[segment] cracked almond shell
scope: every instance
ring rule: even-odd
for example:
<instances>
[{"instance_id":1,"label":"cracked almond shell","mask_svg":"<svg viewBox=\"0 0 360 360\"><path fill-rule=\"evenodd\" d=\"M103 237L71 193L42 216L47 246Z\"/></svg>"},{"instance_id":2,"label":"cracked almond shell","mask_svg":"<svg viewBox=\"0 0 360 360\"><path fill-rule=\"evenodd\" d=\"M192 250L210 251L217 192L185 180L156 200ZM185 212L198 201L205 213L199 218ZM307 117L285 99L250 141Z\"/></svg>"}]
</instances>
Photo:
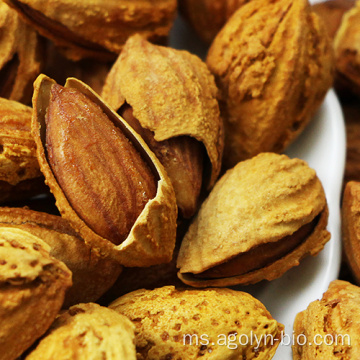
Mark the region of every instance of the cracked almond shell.
<instances>
[{"instance_id":1,"label":"cracked almond shell","mask_svg":"<svg viewBox=\"0 0 360 360\"><path fill-rule=\"evenodd\" d=\"M22 21L14 9L9 7L5 2L0 1L0 46L1 50L0 59L0 97L2 97L21 102L26 104L31 101L32 87L33 82L40 72L41 68L41 59L42 45L36 31Z\"/></svg>"},{"instance_id":2,"label":"cracked almond shell","mask_svg":"<svg viewBox=\"0 0 360 360\"><path fill-rule=\"evenodd\" d=\"M73 227L91 248L96 248L100 254L108 255L112 257L124 266L148 266L164 262L170 261L175 244L177 208L174 192L171 183L158 160L139 136L123 119L114 112L85 84L73 78L68 78L64 90L69 89L77 96L77 100L74 104L70 101L66 104L66 111L75 113L65 115L74 116L77 120L84 121L83 114L77 119L77 111L86 111L89 106L101 113L102 118L107 117L103 125L110 127L111 141L105 136L104 131L92 134L90 138L83 135L74 139L67 136L62 137L55 132L54 134L61 147L72 146L77 149L73 155L77 158L73 161L82 162L81 166L76 165L73 172L70 168L70 175L78 179L70 185L74 187L75 193L79 192L75 199L77 205L90 204L96 193L96 199L90 207L91 211L85 214L94 220L96 225L102 218L107 219L108 211L117 214L123 210L126 221L127 210L118 194L123 189L114 187L113 177L130 182L135 188L131 190L133 195L137 190L136 179L121 168L112 167L113 174L109 172L107 159L99 159L98 148L109 148L110 144L115 146L112 142L118 139L116 133L121 133L128 143L136 150L143 162L147 164L156 181L156 192L154 197L149 199L131 227L129 233L121 243L116 243L113 239L105 238L93 230L74 209L67 196L58 182L48 161L48 154L45 145L48 130L45 121L46 116L50 103L52 89L60 87L53 80L41 74L34 84L32 130L37 147L37 154L40 168L44 175L47 183L56 200L56 204L62 216L70 222ZM128 158L118 159L114 157L113 151L119 152L120 148L114 148L110 155L112 164L118 160L127 162ZM82 110L77 108L71 109L80 99L84 107ZM106 181L110 182L114 194L110 194ZM63 162L57 164L62 171ZM92 121L90 115L85 121ZM107 232L111 234L110 228L106 228ZM86 136L87 129L83 127ZM75 171L80 171L79 176ZM90 176L92 181L87 181ZM97 176L100 180L96 181Z\"/></svg>"},{"instance_id":3,"label":"cracked almond shell","mask_svg":"<svg viewBox=\"0 0 360 360\"><path fill-rule=\"evenodd\" d=\"M63 360L73 359L80 360L96 359L117 360L136 360L134 326L128 318L112 310L94 303L87 303L73 306L67 311L58 316L45 336L40 341L36 348L24 359L29 360L48 360L52 359Z\"/></svg>"},{"instance_id":4,"label":"cracked almond shell","mask_svg":"<svg viewBox=\"0 0 360 360\"><path fill-rule=\"evenodd\" d=\"M360 288L348 282L340 280L335 280L330 283L328 290L323 295L322 299L310 303L307 309L297 314L294 324L294 336L300 340L293 345L293 360L311 360L315 359L322 360L351 359L356 359L360 351L359 340L360 328L358 319L360 315ZM306 343L301 345L305 338L307 339ZM316 340L319 345L313 343Z\"/></svg>"},{"instance_id":5,"label":"cracked almond shell","mask_svg":"<svg viewBox=\"0 0 360 360\"><path fill-rule=\"evenodd\" d=\"M120 51L127 38L133 34L138 33L152 41L164 41L167 37L175 18L177 5L176 0L134 0L130 1L124 0L83 0L79 1L65 0L53 0L44 2L40 0L4 0L11 6L42 35L50 39L58 46L62 48L67 56L74 61L86 57L90 57L107 60L113 60Z\"/></svg>"},{"instance_id":6,"label":"cracked almond shell","mask_svg":"<svg viewBox=\"0 0 360 360\"><path fill-rule=\"evenodd\" d=\"M217 183L201 207L182 242L177 262L180 279L187 284L200 287L211 286L226 286L255 283L265 279L272 280L279 277L290 268L298 265L300 260L307 255L316 255L331 237L326 228L328 217L328 209L323 187L314 170L308 167L305 161L298 159L290 159L286 156L273 153L263 153L253 158L239 163L232 169L227 171Z\"/></svg>"},{"instance_id":7,"label":"cracked almond shell","mask_svg":"<svg viewBox=\"0 0 360 360\"><path fill-rule=\"evenodd\" d=\"M49 255L63 262L69 269L72 273L72 277L73 285L66 293L63 307L66 308L72 305L82 302L89 302L98 300L102 294L111 287L121 272L122 267L115 261L108 257L102 256L95 249L91 249L79 235L70 225L68 221L58 216L31 210L24 208L8 208L4 207L0 209L0 227L17 228L28 232L42 240L50 246Z\"/></svg>"},{"instance_id":8,"label":"cracked almond shell","mask_svg":"<svg viewBox=\"0 0 360 360\"><path fill-rule=\"evenodd\" d=\"M224 119L225 135L224 165L227 169L233 167L239 161L249 158L261 152L282 152L301 132L309 122L332 84L334 70L332 45L321 20L312 10L307 0L278 0L274 1L258 0L247 3L236 11L213 41L207 56L207 64L214 75L221 94L220 105Z\"/></svg>"},{"instance_id":9,"label":"cracked almond shell","mask_svg":"<svg viewBox=\"0 0 360 360\"><path fill-rule=\"evenodd\" d=\"M284 327L273 318L262 303L247 293L226 289L206 289L200 290L192 289L188 290L175 289L172 285L152 290L138 290L125 295L114 301L109 307L129 318L135 324L136 347L138 358L144 360L167 359L230 359L251 359L268 360L272 358L279 344ZM228 341L224 346L224 342L220 343L222 335L238 346L231 348ZM242 345L239 338L241 334L248 336L249 342ZM255 336L260 339L261 345L256 349ZM200 336L206 336L207 344L203 343ZM195 339L192 335L198 336L198 343ZM268 338L265 345L263 339ZM273 342L268 341L272 336Z\"/></svg>"},{"instance_id":10,"label":"cracked almond shell","mask_svg":"<svg viewBox=\"0 0 360 360\"><path fill-rule=\"evenodd\" d=\"M189 136L204 144L211 166L209 186L213 185L220 172L223 147L223 124L220 115L217 97L217 89L212 76L204 63L196 56L186 51L181 51L151 44L138 35L134 35L127 41L125 46L109 73L102 92L102 97L117 112L125 102L133 108L133 113L143 128L150 130L154 133L154 139L158 142L181 136Z\"/></svg>"},{"instance_id":11,"label":"cracked almond shell","mask_svg":"<svg viewBox=\"0 0 360 360\"><path fill-rule=\"evenodd\" d=\"M0 317L1 321L0 336L0 343L1 359L6 360L12 360L18 357L42 335L50 326L62 306L66 290L72 285L71 273L67 267L49 254L50 247L39 238L21 229L8 228L0 227Z\"/></svg>"}]
</instances>

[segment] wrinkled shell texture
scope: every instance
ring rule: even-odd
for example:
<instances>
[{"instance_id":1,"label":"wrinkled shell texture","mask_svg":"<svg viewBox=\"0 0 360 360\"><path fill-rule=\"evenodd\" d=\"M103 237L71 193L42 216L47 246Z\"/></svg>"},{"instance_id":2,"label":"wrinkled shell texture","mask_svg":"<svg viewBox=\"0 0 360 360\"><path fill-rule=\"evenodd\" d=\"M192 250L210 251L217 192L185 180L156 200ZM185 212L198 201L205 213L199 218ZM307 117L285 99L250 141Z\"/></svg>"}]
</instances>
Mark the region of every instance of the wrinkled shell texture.
<instances>
[{"instance_id":1,"label":"wrinkled shell texture","mask_svg":"<svg viewBox=\"0 0 360 360\"><path fill-rule=\"evenodd\" d=\"M278 345L278 340L272 347L269 343L261 345L256 351L251 345L239 346L238 335L236 341L239 347L232 349L217 344L219 334L232 335L247 334L250 338L251 332L259 337L269 333L280 340L280 333L284 326L276 322L262 304L249 294L228 289L182 290L177 290L172 286L150 290L139 290L128 294L114 301L109 307L130 318L135 325L136 345L139 360L148 360L177 358L188 359L213 359L222 360L239 358L254 359L271 359ZM185 334L196 334L200 337L203 333L208 336L209 345L205 346L184 341Z\"/></svg>"},{"instance_id":2,"label":"wrinkled shell texture","mask_svg":"<svg viewBox=\"0 0 360 360\"><path fill-rule=\"evenodd\" d=\"M62 216L71 222L71 224L86 242L102 254L112 257L124 266L148 266L170 261L175 244L177 211L175 195L171 183L158 160L139 136L90 89L86 85L75 79L68 79L65 87L78 89L92 101L99 105L109 118L116 123L148 160L159 178L156 196L148 202L133 226L127 238L119 245L115 245L108 240L102 237L89 228L73 209L53 174L47 159L43 141L46 129L44 115L48 107L49 97L49 89L56 82L45 76L40 76L35 83L33 102L34 110L32 120L32 130L37 146L37 155L41 169L50 188L56 199L56 204L60 211ZM101 189L101 184L97 184L98 188Z\"/></svg>"},{"instance_id":3,"label":"wrinkled shell texture","mask_svg":"<svg viewBox=\"0 0 360 360\"><path fill-rule=\"evenodd\" d=\"M103 257L96 251L91 249L85 242L71 227L69 222L61 217L22 208L3 208L0 208L0 227L12 227L24 230L41 239L50 246L49 251L50 255L66 264L66 265L72 273L73 286L67 291L64 302L64 307L83 302L96 301L114 283L121 271L121 266L116 262L107 257Z\"/></svg>"},{"instance_id":4,"label":"wrinkled shell texture","mask_svg":"<svg viewBox=\"0 0 360 360\"><path fill-rule=\"evenodd\" d=\"M210 184L214 183L220 171L223 146L223 127L217 100L217 89L213 78L206 66L198 57L187 52L150 44L139 36L135 35L128 40L116 62L109 73L103 89L102 96L106 102L117 111L125 101L132 106L134 115L139 121L142 127L154 131L155 141L162 141L176 136L187 135L193 137L204 144L212 166Z\"/></svg>"},{"instance_id":5,"label":"wrinkled shell texture","mask_svg":"<svg viewBox=\"0 0 360 360\"><path fill-rule=\"evenodd\" d=\"M165 38L170 30L176 13L176 0L109 0L105 2L101 0L84 0L75 2L71 0L55 0L44 2L40 0L5 0L23 15L25 20L33 24L42 35L51 39L59 46L64 46L68 57L75 60L85 57L111 58L115 54L119 53L126 40L131 34L139 32L146 38L156 41Z\"/></svg>"},{"instance_id":6,"label":"wrinkled shell texture","mask_svg":"<svg viewBox=\"0 0 360 360\"><path fill-rule=\"evenodd\" d=\"M207 63L221 91L221 104L225 128L225 140L224 163L226 168L232 167L239 161L265 151L282 152L304 128L322 101L333 80L333 61L332 46L324 28L317 15L311 12L310 6L306 0L279 0L270 2L262 0L254 0L237 10L217 36L212 44L207 57Z\"/></svg>"},{"instance_id":7,"label":"wrinkled shell texture","mask_svg":"<svg viewBox=\"0 0 360 360\"><path fill-rule=\"evenodd\" d=\"M1 50L0 55L0 96L25 103L31 101L32 83L40 72L41 67L40 56L40 45L37 33L19 18L15 10L11 9L5 2L0 1L0 46Z\"/></svg>"},{"instance_id":8,"label":"wrinkled shell texture","mask_svg":"<svg viewBox=\"0 0 360 360\"><path fill-rule=\"evenodd\" d=\"M0 265L1 269L0 282L0 317L1 321L0 338L0 351L4 360L11 360L20 355L39 337L46 331L55 318L63 303L65 292L71 285L71 273L65 265L49 255L49 246L40 239L23 230L0 227Z\"/></svg>"},{"instance_id":9,"label":"wrinkled shell texture","mask_svg":"<svg viewBox=\"0 0 360 360\"><path fill-rule=\"evenodd\" d=\"M317 341L324 340L326 335L329 334L334 341L331 345L331 340L319 346L315 346L314 344L301 346L297 344L293 347L293 360L335 360L340 359L345 360L356 359L360 353L359 340L359 335L360 331L359 320L360 313L359 310L360 288L345 281L337 280L331 282L328 289L324 294L322 299L312 302L305 311L299 313L296 317L294 325L295 336L303 334L309 339L313 339L317 335Z\"/></svg>"},{"instance_id":10,"label":"wrinkled shell texture","mask_svg":"<svg viewBox=\"0 0 360 360\"><path fill-rule=\"evenodd\" d=\"M202 205L199 212L184 238L180 250L177 265L180 269L180 273L200 273L235 256L259 245L277 241L293 233L312 220L324 210L326 214L319 220L316 236L310 236L307 240L311 239L311 246L305 245L306 241L291 254L280 260L280 264L276 262L263 269L244 275L244 279L229 279L224 284L222 279L215 283L223 286L276 278L289 268L298 264L300 259L307 253L314 255L318 253L331 236L325 229L327 221L326 202L325 194L320 181L317 177L315 171L308 166L305 161L298 159L290 159L285 155L280 155L272 153L263 153L251 159L241 162L235 167L227 172L217 183L208 197Z\"/></svg>"},{"instance_id":11,"label":"wrinkled shell texture","mask_svg":"<svg viewBox=\"0 0 360 360\"><path fill-rule=\"evenodd\" d=\"M360 1L357 1L355 6L344 15L342 21L341 25L336 35L334 43L336 68L341 80L345 81L350 89L358 95L360 94L360 40L359 42L360 35Z\"/></svg>"},{"instance_id":12,"label":"wrinkled shell texture","mask_svg":"<svg viewBox=\"0 0 360 360\"><path fill-rule=\"evenodd\" d=\"M36 148L35 143L31 135L31 121L32 109L15 101L0 98L0 180L8 183L11 185L15 185L24 180L34 178L42 176L41 175L36 155Z\"/></svg>"},{"instance_id":13,"label":"wrinkled shell texture","mask_svg":"<svg viewBox=\"0 0 360 360\"><path fill-rule=\"evenodd\" d=\"M202 40L208 43L210 43L214 38L226 22L237 9L249 1L250 0L180 0L179 4L181 12Z\"/></svg>"},{"instance_id":14,"label":"wrinkled shell texture","mask_svg":"<svg viewBox=\"0 0 360 360\"><path fill-rule=\"evenodd\" d=\"M342 204L342 235L344 251L351 270L358 284L360 284L360 182L349 181L346 185L344 192Z\"/></svg>"},{"instance_id":15,"label":"wrinkled shell texture","mask_svg":"<svg viewBox=\"0 0 360 360\"><path fill-rule=\"evenodd\" d=\"M44 360L49 359L68 360L66 359L89 360L103 359L110 360L135 360L136 356L134 340L135 339L133 325L126 317L119 314L112 310L93 303L75 305L60 315L53 324L50 330L40 342L34 351L27 356L25 360Z\"/></svg>"}]
</instances>

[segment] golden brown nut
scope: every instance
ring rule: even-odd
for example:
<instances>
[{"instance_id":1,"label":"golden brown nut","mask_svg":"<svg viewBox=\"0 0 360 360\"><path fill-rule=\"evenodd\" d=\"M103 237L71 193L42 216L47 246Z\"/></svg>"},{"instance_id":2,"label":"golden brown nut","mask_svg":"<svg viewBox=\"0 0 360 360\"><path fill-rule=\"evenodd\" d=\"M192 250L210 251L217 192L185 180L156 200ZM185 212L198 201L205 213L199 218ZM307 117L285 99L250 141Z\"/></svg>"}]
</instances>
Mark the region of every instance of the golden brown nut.
<instances>
[{"instance_id":1,"label":"golden brown nut","mask_svg":"<svg viewBox=\"0 0 360 360\"><path fill-rule=\"evenodd\" d=\"M214 75L221 92L221 105L225 128L225 141L224 162L225 168L233 167L238 161L249 158L261 152L281 152L297 137L307 124L322 101L333 80L333 58L331 42L319 17L313 13L307 0L279 0L273 1L259 0L252 1L238 9L217 36L212 44L207 57L207 64Z\"/></svg>"},{"instance_id":2,"label":"golden brown nut","mask_svg":"<svg viewBox=\"0 0 360 360\"><path fill-rule=\"evenodd\" d=\"M342 236L344 251L345 255L351 271L357 283L360 284L360 226L360 182L351 181L346 184L343 195L342 206Z\"/></svg>"},{"instance_id":3,"label":"golden brown nut","mask_svg":"<svg viewBox=\"0 0 360 360\"><path fill-rule=\"evenodd\" d=\"M68 79L64 89L46 76L40 76L35 83L32 129L37 147L37 154L41 169L49 186L57 201L57 205L62 215L91 247L95 247L101 254L110 255L125 266L147 266L170 261L175 244L177 211L174 190L161 164L139 136L88 87L76 79Z\"/></svg>"},{"instance_id":4,"label":"golden brown nut","mask_svg":"<svg viewBox=\"0 0 360 360\"><path fill-rule=\"evenodd\" d=\"M18 102L0 98L0 202L15 200L23 198L40 193L45 191L44 180L40 170L36 155L36 148L35 143L31 135L31 119L32 109Z\"/></svg>"},{"instance_id":5,"label":"golden brown nut","mask_svg":"<svg viewBox=\"0 0 360 360\"><path fill-rule=\"evenodd\" d=\"M22 102L27 104L31 101L32 87L33 82L40 72L41 64L41 45L37 33L29 26L22 22L15 11L8 6L5 2L0 1L0 46L1 50L0 59L0 97Z\"/></svg>"},{"instance_id":6,"label":"golden brown nut","mask_svg":"<svg viewBox=\"0 0 360 360\"><path fill-rule=\"evenodd\" d=\"M338 79L342 84L342 86L360 96L360 43L359 39L360 29L360 1L357 1L355 6L344 15L341 24L334 41L335 57L335 61Z\"/></svg>"},{"instance_id":7,"label":"golden brown nut","mask_svg":"<svg viewBox=\"0 0 360 360\"><path fill-rule=\"evenodd\" d=\"M62 305L66 291L71 285L71 272L64 264L49 255L49 246L40 239L25 231L18 229L0 227L0 317L1 321L0 336L0 344L1 360L12 360L19 356L38 338L47 330L55 318Z\"/></svg>"},{"instance_id":8,"label":"golden brown nut","mask_svg":"<svg viewBox=\"0 0 360 360\"><path fill-rule=\"evenodd\" d=\"M179 9L182 14L188 21L200 38L206 42L210 43L234 12L250 0L179 0Z\"/></svg>"},{"instance_id":9,"label":"golden brown nut","mask_svg":"<svg viewBox=\"0 0 360 360\"><path fill-rule=\"evenodd\" d=\"M67 311L58 316L46 335L39 343L35 349L24 359L29 360L44 360L49 359L66 360L71 359L82 360L95 359L118 360L136 360L134 325L124 316L112 310L93 303L74 305Z\"/></svg>"},{"instance_id":10,"label":"golden brown nut","mask_svg":"<svg viewBox=\"0 0 360 360\"><path fill-rule=\"evenodd\" d=\"M210 184L205 184L212 186L220 172L223 143L223 126L217 100L217 90L212 76L203 62L197 57L187 52L153 45L143 39L137 34L128 40L122 52L110 72L105 83L102 94L104 100L124 117L135 130L141 134L149 146L163 164L171 180L175 190L178 206L185 217L191 217L197 209L199 195L202 184L204 147L210 160L211 166Z\"/></svg>"},{"instance_id":11,"label":"golden brown nut","mask_svg":"<svg viewBox=\"0 0 360 360\"><path fill-rule=\"evenodd\" d=\"M319 2L312 5L312 10L318 14L324 21L324 23L328 31L329 36L333 39L334 38L339 27L341 23L342 18L345 12L351 9L355 5L355 0L324 0L326 1Z\"/></svg>"},{"instance_id":12,"label":"golden brown nut","mask_svg":"<svg viewBox=\"0 0 360 360\"><path fill-rule=\"evenodd\" d=\"M144 37L152 41L162 41L167 37L174 20L176 12L176 0L135 0L131 1L123 0L111 0L107 1L97 0L83 0L79 1L61 0L55 0L44 2L40 0L4 0L11 6L19 12L23 19L36 28L40 34L52 40L58 46L63 48L66 55L73 60L78 60L84 57L93 57L106 60L113 59L121 50L123 45L128 37L135 33L139 33Z\"/></svg>"},{"instance_id":13,"label":"golden brown nut","mask_svg":"<svg viewBox=\"0 0 360 360\"><path fill-rule=\"evenodd\" d=\"M128 294L114 301L109 307L128 317L135 324L136 348L139 359L144 360L167 359L176 359L180 358L189 360L198 358L207 359L248 359L271 360L281 339L281 334L284 328L282 324L273 319L262 303L246 293L227 289L181 290L168 286L152 290L139 290ZM240 341L240 335L248 337L249 341ZM260 344L256 345L255 336L260 340ZM273 341L271 345L270 336Z\"/></svg>"},{"instance_id":14,"label":"golden brown nut","mask_svg":"<svg viewBox=\"0 0 360 360\"><path fill-rule=\"evenodd\" d=\"M295 319L294 326L295 338L300 340L295 342L293 349L293 360L329 360L346 359L353 360L357 359L360 352L359 340L360 328L358 319L360 315L360 288L345 281L336 280L331 282L328 289L324 294L322 299L310 303L307 309L297 315Z\"/></svg>"},{"instance_id":15,"label":"golden brown nut","mask_svg":"<svg viewBox=\"0 0 360 360\"><path fill-rule=\"evenodd\" d=\"M51 256L61 261L69 268L72 273L73 286L67 291L63 306L65 308L78 303L95 301L106 291L111 287L117 278L121 271L121 267L118 263L106 256L101 256L98 251L90 248L80 236L70 225L68 221L58 216L22 208L0 208L0 226L16 228L26 231L41 239L50 246L49 252Z\"/></svg>"},{"instance_id":16,"label":"golden brown nut","mask_svg":"<svg viewBox=\"0 0 360 360\"><path fill-rule=\"evenodd\" d=\"M263 153L251 159L241 162L235 167L227 172L217 183L201 207L182 242L178 258L179 278L188 285L203 287L208 286L225 286L254 283L264 279L271 280L276 278L292 267L298 265L300 260L307 255L316 255L330 238L330 234L326 230L328 212L325 195L321 183L313 169L309 168L305 161L297 159L290 159L285 155Z\"/></svg>"}]
</instances>

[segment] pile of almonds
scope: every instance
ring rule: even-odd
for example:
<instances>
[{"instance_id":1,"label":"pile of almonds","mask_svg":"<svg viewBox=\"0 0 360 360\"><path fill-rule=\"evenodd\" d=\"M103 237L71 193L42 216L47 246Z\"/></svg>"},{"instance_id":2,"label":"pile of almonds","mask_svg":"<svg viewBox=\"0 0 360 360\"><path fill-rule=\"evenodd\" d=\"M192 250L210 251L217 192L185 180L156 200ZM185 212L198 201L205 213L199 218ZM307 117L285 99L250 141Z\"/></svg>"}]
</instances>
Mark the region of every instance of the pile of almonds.
<instances>
[{"instance_id":1,"label":"pile of almonds","mask_svg":"<svg viewBox=\"0 0 360 360\"><path fill-rule=\"evenodd\" d=\"M315 171L304 161L281 154L303 132L334 82L343 102L351 96L357 104L360 86L359 33L360 0L332 0L313 6L306 0L110 0L74 1L0 0L0 320L0 359L158 359L272 359L280 343L284 326L275 320L261 302L250 295L227 287L275 280L307 256L318 254L332 235L326 230L329 212L323 187ZM358 235L360 191L354 181L345 189L343 214L345 250L358 285L360 277ZM199 46L208 47L206 58L169 46L170 32L178 15L189 25ZM359 148L356 134L349 138L348 180L360 180ZM219 333L235 338L238 345L235 349L216 343ZM307 335L306 313L297 316L295 332ZM239 344L240 335L274 339L260 343ZM294 359L311 359L310 349L294 347ZM208 343L192 343L191 335L207 334ZM353 288L336 284L342 291L357 292ZM347 348L350 360L357 355ZM332 19L325 26L321 16ZM341 301L350 309L346 295ZM356 119L348 127L356 128Z\"/></svg>"}]
</instances>

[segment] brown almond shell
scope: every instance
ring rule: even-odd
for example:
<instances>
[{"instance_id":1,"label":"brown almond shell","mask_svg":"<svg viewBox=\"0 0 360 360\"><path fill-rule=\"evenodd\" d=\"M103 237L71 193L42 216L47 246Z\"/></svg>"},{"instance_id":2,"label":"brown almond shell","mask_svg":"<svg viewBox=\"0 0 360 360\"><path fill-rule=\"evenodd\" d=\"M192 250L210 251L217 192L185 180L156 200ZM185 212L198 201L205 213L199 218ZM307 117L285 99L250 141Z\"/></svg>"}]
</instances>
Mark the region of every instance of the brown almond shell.
<instances>
[{"instance_id":1,"label":"brown almond shell","mask_svg":"<svg viewBox=\"0 0 360 360\"><path fill-rule=\"evenodd\" d=\"M262 303L247 293L228 289L177 289L172 286L166 286L152 290L138 290L125 295L114 301L109 307L129 318L135 325L136 346L138 359L195 359L199 358L228 360L233 359L255 359L264 360L272 358L279 344L284 326L276 321ZM238 346L231 348L219 342L221 334L232 335L233 340ZM240 335L251 337L257 336L261 343L258 349L254 349L255 342L241 342ZM201 334L209 340L208 344L203 346L195 343L195 333L200 341ZM271 337L275 341L262 341Z\"/></svg>"},{"instance_id":2,"label":"brown almond shell","mask_svg":"<svg viewBox=\"0 0 360 360\"><path fill-rule=\"evenodd\" d=\"M136 360L136 354L134 340L134 326L128 318L108 308L100 306L94 303L83 303L71 307L68 311L61 313L54 322L44 338L42 338L36 348L26 356L25 360L46 360L51 359L66 360L71 359L82 360L95 359L118 360Z\"/></svg>"},{"instance_id":3,"label":"brown almond shell","mask_svg":"<svg viewBox=\"0 0 360 360\"><path fill-rule=\"evenodd\" d=\"M347 359L356 359L360 353L359 338L360 328L358 319L360 315L359 309L360 307L360 288L346 281L340 280L334 280L330 284L327 290L321 299L312 302L308 305L307 309L297 314L294 323L294 334L296 339L311 339L316 340L317 344L311 341L302 342L301 340L295 341L292 347L293 353L293 360L334 359L340 358Z\"/></svg>"},{"instance_id":4,"label":"brown almond shell","mask_svg":"<svg viewBox=\"0 0 360 360\"><path fill-rule=\"evenodd\" d=\"M341 86L345 89L349 90L359 96L360 96L360 46L359 42L360 28L360 2L357 1L354 7L345 13L342 19L341 23L334 40L335 62L337 73L337 80L339 80Z\"/></svg>"},{"instance_id":5,"label":"brown almond shell","mask_svg":"<svg viewBox=\"0 0 360 360\"><path fill-rule=\"evenodd\" d=\"M24 20L31 24L42 35L52 40L58 46L63 48L66 55L73 60L78 60L85 57L97 58L101 60L113 60L121 50L123 45L128 37L135 33L139 33L143 36L153 41L163 41L167 37L175 18L177 6L176 0L159 0L155 1L143 0L128 1L124 0L109 0L105 2L101 0L84 0L75 2L68 0L53 0L44 2L40 0L5 0L8 4L17 10Z\"/></svg>"},{"instance_id":6,"label":"brown almond shell","mask_svg":"<svg viewBox=\"0 0 360 360\"><path fill-rule=\"evenodd\" d=\"M40 337L48 329L58 313L63 303L66 290L72 285L71 272L62 262L50 256L49 251L49 246L40 239L21 229L8 228L0 227L0 256L1 260L0 287L0 319L1 323L0 334L0 343L1 359L6 360L12 360L18 357Z\"/></svg>"},{"instance_id":7,"label":"brown almond shell","mask_svg":"<svg viewBox=\"0 0 360 360\"><path fill-rule=\"evenodd\" d=\"M158 177L158 186L156 196L148 202L133 226L127 238L119 245L114 244L95 233L74 211L57 181L48 163L45 147L45 135L46 131L45 116L49 101L50 88L56 82L44 75L40 75L34 85L32 131L37 147L37 154L40 168L44 175L47 183L56 200L56 204L62 216L70 222L73 227L91 248L96 248L101 255L108 255L112 257L124 266L148 266L170 261L175 244L177 209L175 196L173 188L161 164L142 139L130 126L105 103L101 99L92 89L77 79L69 78L64 87L77 89L98 105L114 124L120 128L143 156Z\"/></svg>"},{"instance_id":8,"label":"brown almond shell","mask_svg":"<svg viewBox=\"0 0 360 360\"><path fill-rule=\"evenodd\" d=\"M32 109L18 102L0 98L0 180L8 183L11 185L15 185L22 181L42 176L36 156L36 146L31 134L31 123Z\"/></svg>"},{"instance_id":9,"label":"brown almond shell","mask_svg":"<svg viewBox=\"0 0 360 360\"><path fill-rule=\"evenodd\" d=\"M22 21L15 10L9 7L3 0L0 4L0 45L1 49L0 60L0 96L9 99L22 102L27 104L31 101L32 87L32 83L41 71L42 61L42 50L43 46L36 31Z\"/></svg>"},{"instance_id":10,"label":"brown almond shell","mask_svg":"<svg viewBox=\"0 0 360 360\"><path fill-rule=\"evenodd\" d=\"M285 155L270 153L263 153L251 159L241 162L232 169L227 171L217 183L208 197L202 205L197 216L191 225L181 244L177 265L180 270L178 275L183 282L192 286L225 286L255 283L264 279L271 280L277 278L290 268L297 265L304 256L317 254L329 239L330 235L326 228L328 216L328 210L324 191L315 171L308 166L305 161L298 159L290 159ZM198 279L196 275L261 245L276 242L294 233L304 225L313 221L317 217L319 217L316 227L309 236L291 252L261 268L250 271L238 276L215 279Z\"/></svg>"},{"instance_id":11,"label":"brown almond shell","mask_svg":"<svg viewBox=\"0 0 360 360\"><path fill-rule=\"evenodd\" d=\"M49 252L51 256L63 262L69 269L72 273L73 284L66 294L63 306L65 308L81 302L91 302L96 300L111 287L121 272L122 268L117 262L108 257L101 256L99 252L95 249L91 249L73 228L67 220L58 216L31 210L24 208L8 208L4 207L0 209L0 227L12 227L24 230L41 239L50 246Z\"/></svg>"},{"instance_id":12,"label":"brown almond shell","mask_svg":"<svg viewBox=\"0 0 360 360\"><path fill-rule=\"evenodd\" d=\"M346 184L343 195L341 215L342 213L342 237L344 252L351 271L357 283L360 284L360 182L356 181L351 181Z\"/></svg>"},{"instance_id":13,"label":"brown almond shell","mask_svg":"<svg viewBox=\"0 0 360 360\"><path fill-rule=\"evenodd\" d=\"M151 44L138 35L133 35L126 43L121 53L109 73L103 88L102 97L117 112L126 101L132 108L134 116L140 123L143 128L153 131L155 140L159 142L178 136L190 136L204 144L211 164L211 173L209 185L213 185L220 172L223 148L223 125L217 99L217 89L213 78L206 66L198 57L186 51L181 51Z\"/></svg>"},{"instance_id":14,"label":"brown almond shell","mask_svg":"<svg viewBox=\"0 0 360 360\"><path fill-rule=\"evenodd\" d=\"M321 20L311 9L307 0L280 0L274 1L258 0L248 2L237 10L214 39L207 56L207 64L214 75L221 94L221 105L225 128L224 164L227 169L235 166L237 162L267 151L280 153L301 133L320 105L332 84L334 70L332 45Z\"/></svg>"}]
</instances>

